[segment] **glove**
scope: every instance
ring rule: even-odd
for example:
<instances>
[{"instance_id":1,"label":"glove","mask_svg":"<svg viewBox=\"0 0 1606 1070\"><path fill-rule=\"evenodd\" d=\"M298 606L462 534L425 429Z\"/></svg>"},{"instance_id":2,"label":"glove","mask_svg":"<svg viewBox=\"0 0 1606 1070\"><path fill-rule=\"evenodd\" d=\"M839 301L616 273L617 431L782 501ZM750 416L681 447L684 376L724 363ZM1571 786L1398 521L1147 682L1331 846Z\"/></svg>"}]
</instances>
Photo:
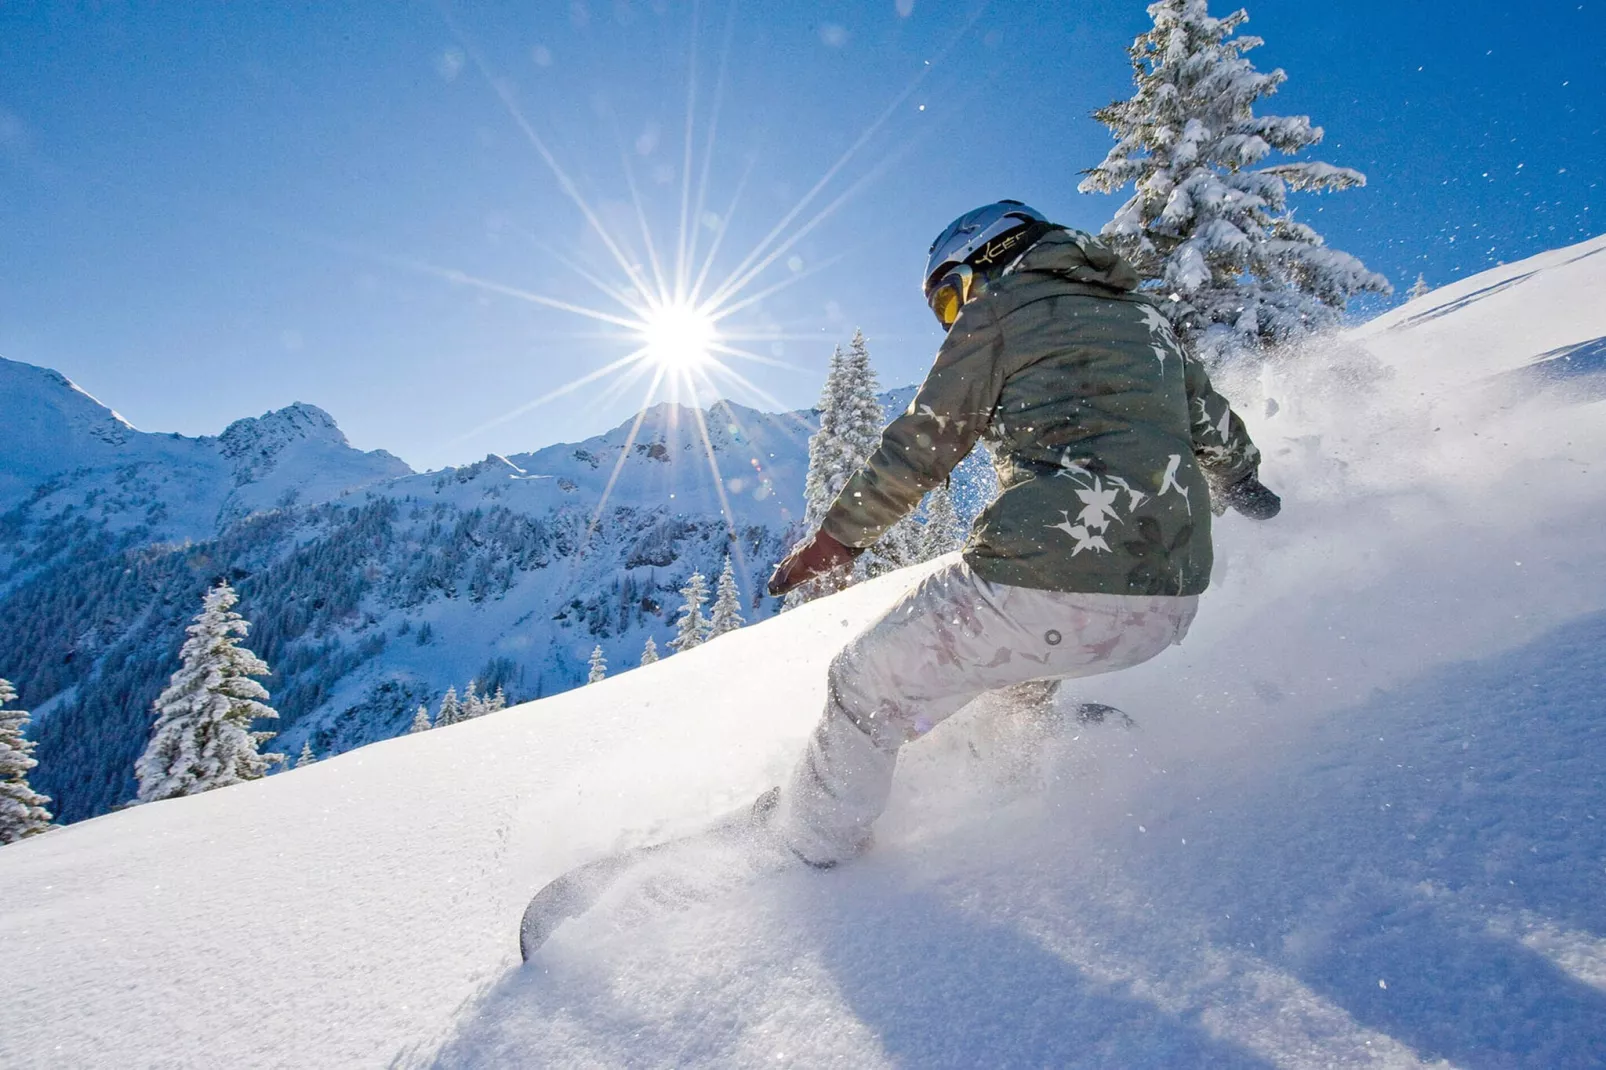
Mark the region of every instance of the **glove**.
<instances>
[{"instance_id":1,"label":"glove","mask_svg":"<svg viewBox=\"0 0 1606 1070\"><path fill-rule=\"evenodd\" d=\"M816 532L810 540L797 546L777 565L768 582L768 592L774 596L783 595L807 581L830 572L850 562L863 552L862 548L846 546L822 530Z\"/></svg>"},{"instance_id":2,"label":"glove","mask_svg":"<svg viewBox=\"0 0 1606 1070\"><path fill-rule=\"evenodd\" d=\"M1265 520L1273 518L1280 512L1281 502L1280 497L1260 482L1256 473L1251 473L1221 490L1222 503L1250 519Z\"/></svg>"}]
</instances>

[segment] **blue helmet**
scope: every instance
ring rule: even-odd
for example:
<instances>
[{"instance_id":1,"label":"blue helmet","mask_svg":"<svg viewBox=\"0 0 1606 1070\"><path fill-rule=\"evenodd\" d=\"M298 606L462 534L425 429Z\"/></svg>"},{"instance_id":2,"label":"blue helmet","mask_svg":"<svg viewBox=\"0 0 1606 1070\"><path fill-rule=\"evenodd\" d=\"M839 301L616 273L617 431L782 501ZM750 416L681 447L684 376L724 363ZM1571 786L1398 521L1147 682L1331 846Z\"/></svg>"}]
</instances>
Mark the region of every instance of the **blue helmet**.
<instances>
[{"instance_id":1,"label":"blue helmet","mask_svg":"<svg viewBox=\"0 0 1606 1070\"><path fill-rule=\"evenodd\" d=\"M927 300L945 330L950 327L970 293L975 270L1004 265L1016 259L1030 243L1026 240L1031 232L1047 226L1048 222L1042 214L1019 201L1001 200L966 213L949 224L932 244L929 251L923 287Z\"/></svg>"}]
</instances>

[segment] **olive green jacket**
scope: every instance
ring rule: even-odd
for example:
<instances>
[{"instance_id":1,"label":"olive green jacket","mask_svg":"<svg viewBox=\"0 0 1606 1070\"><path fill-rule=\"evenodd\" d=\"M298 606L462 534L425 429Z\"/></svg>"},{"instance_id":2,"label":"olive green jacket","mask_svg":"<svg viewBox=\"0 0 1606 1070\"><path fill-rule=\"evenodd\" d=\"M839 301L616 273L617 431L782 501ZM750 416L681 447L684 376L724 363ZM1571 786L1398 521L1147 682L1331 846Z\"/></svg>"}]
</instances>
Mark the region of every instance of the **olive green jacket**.
<instances>
[{"instance_id":1,"label":"olive green jacket","mask_svg":"<svg viewBox=\"0 0 1606 1070\"><path fill-rule=\"evenodd\" d=\"M868 547L944 479L982 436L991 448L1002 491L975 521L964 547L965 560L988 581L1041 589L1128 595L1191 595L1207 588L1212 564L1209 479L1223 486L1256 471L1260 454L1224 398L1213 390L1202 365L1185 352L1153 299L1137 292L1136 271L1101 242L1082 232L1056 229L1027 251L1013 269L964 306L909 409L886 427L878 448L846 485L823 520L821 529L848 546Z\"/></svg>"}]
</instances>

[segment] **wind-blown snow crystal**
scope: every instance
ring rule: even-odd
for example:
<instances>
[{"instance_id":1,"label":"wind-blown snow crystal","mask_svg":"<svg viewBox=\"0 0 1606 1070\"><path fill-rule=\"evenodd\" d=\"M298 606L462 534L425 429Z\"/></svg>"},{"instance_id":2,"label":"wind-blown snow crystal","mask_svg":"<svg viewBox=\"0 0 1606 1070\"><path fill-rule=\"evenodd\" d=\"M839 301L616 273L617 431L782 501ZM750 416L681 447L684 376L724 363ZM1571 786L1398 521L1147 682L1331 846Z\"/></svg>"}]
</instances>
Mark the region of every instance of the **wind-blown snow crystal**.
<instances>
[{"instance_id":1,"label":"wind-blown snow crystal","mask_svg":"<svg viewBox=\"0 0 1606 1070\"><path fill-rule=\"evenodd\" d=\"M0 846L45 831L50 827L51 815L47 808L49 798L32 790L28 782L28 772L38 764L32 756L33 743L24 736L29 717L28 711L0 709ZM0 678L0 708L15 700L16 693L9 681Z\"/></svg>"},{"instance_id":2,"label":"wind-blown snow crystal","mask_svg":"<svg viewBox=\"0 0 1606 1070\"><path fill-rule=\"evenodd\" d=\"M268 665L238 641L249 633L250 624L232 609L238 596L224 581L205 593L202 610L187 629L188 637L180 652L182 665L155 703L156 722L149 745L136 763L139 803L190 795L262 777L269 765L285 760L282 754L260 754L257 746L276 735L271 731L252 731L253 721L278 718L277 712L265 703L270 694L252 677L269 675Z\"/></svg>"},{"instance_id":3,"label":"wind-blown snow crystal","mask_svg":"<svg viewBox=\"0 0 1606 1070\"><path fill-rule=\"evenodd\" d=\"M1324 133L1305 116L1256 116L1254 102L1275 92L1287 77L1282 70L1258 73L1244 55L1263 40L1232 35L1249 18L1243 9L1220 19L1209 17L1206 0L1161 0L1147 9L1155 25L1129 48L1138 92L1093 114L1119 141L1079 185L1082 192L1114 192L1132 182L1136 190L1102 232L1161 295L1166 312L1185 343L1208 362L1297 340L1308 333L1336 325L1349 299L1362 292L1390 293L1390 284L1351 255L1329 248L1316 230L1297 220L1287 198L1289 191L1335 191L1365 185L1362 172L1312 160L1259 166L1272 153L1294 154L1321 141Z\"/></svg>"}]
</instances>

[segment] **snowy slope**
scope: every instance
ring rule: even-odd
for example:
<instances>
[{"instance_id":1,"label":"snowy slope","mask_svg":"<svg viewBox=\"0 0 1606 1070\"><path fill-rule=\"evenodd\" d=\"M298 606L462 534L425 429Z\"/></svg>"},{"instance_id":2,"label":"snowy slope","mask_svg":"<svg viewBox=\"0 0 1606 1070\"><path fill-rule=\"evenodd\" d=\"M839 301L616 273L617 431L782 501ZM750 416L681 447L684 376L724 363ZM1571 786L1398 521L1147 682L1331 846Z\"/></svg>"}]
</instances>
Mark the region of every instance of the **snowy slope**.
<instances>
[{"instance_id":1,"label":"snowy slope","mask_svg":"<svg viewBox=\"0 0 1606 1070\"><path fill-rule=\"evenodd\" d=\"M387 741L266 781L98 818L0 852L0 943L9 953L0 1063L8 1066L433 1065L1300 1067L1591 1067L1606 1063L1606 674L1598 653L1606 639L1606 412L1589 379L1509 378L1550 351L1606 338L1606 240L1470 279L1352 334L1309 367L1229 386L1268 456L1263 473L1287 504L1275 523L1220 522L1220 571L1188 642L1135 671L1080 684L1083 697L1121 705L1142 728L1089 731L1022 755L997 711L969 710L908 749L875 852L841 871L785 873L656 920L600 915L570 925L521 970L513 934L523 902L539 883L601 851L683 830L777 782L817 716L829 656L914 577L897 573L641 670L453 728Z\"/></svg>"}]
</instances>

